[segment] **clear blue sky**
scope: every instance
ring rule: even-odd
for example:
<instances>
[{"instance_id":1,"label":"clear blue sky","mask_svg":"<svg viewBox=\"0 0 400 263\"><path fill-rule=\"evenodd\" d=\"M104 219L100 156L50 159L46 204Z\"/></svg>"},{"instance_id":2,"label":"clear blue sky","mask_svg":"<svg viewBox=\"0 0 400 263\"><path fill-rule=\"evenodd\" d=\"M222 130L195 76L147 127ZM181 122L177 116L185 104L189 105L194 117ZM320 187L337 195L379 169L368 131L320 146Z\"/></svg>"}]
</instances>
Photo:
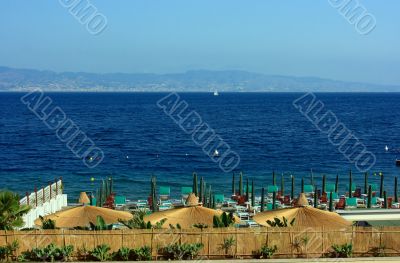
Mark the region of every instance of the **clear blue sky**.
<instances>
[{"instance_id":1,"label":"clear blue sky","mask_svg":"<svg viewBox=\"0 0 400 263\"><path fill-rule=\"evenodd\" d=\"M107 0L90 1L108 18L108 26L102 34L93 37L57 0L32 1L4 0L0 4L0 65L4 66L67 71L108 72L150 72L159 73L180 72L193 69L237 69L270 74L322 77L326 78L387 84L400 84L400 0L359 0L377 19L376 29L366 36L358 34L353 25L349 24L327 0L305 0L301 1L235 0L121 0L117 1Z\"/></svg>"}]
</instances>

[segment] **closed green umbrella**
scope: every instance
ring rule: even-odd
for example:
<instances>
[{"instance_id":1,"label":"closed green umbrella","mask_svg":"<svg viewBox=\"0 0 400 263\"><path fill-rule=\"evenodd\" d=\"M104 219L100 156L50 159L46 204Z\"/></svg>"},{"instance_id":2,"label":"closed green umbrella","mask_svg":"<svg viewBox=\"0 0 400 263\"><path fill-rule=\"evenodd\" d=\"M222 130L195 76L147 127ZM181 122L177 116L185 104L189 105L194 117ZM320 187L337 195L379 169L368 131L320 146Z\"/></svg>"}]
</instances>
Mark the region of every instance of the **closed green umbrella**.
<instances>
[{"instance_id":1,"label":"closed green umbrella","mask_svg":"<svg viewBox=\"0 0 400 263\"><path fill-rule=\"evenodd\" d=\"M364 177L364 194L367 194L368 192L368 172L365 172Z\"/></svg>"},{"instance_id":2,"label":"closed green umbrella","mask_svg":"<svg viewBox=\"0 0 400 263\"><path fill-rule=\"evenodd\" d=\"M295 191L294 187L295 189L295 183L294 185L295 181L295 178L292 174L291 177L291 198L293 201L294 197L294 189Z\"/></svg>"},{"instance_id":3,"label":"closed green umbrella","mask_svg":"<svg viewBox=\"0 0 400 263\"><path fill-rule=\"evenodd\" d=\"M350 169L349 176L349 197L352 197L352 172Z\"/></svg>"},{"instance_id":4,"label":"closed green umbrella","mask_svg":"<svg viewBox=\"0 0 400 263\"><path fill-rule=\"evenodd\" d=\"M317 188L315 185L314 199L314 208L317 208Z\"/></svg>"},{"instance_id":5,"label":"closed green umbrella","mask_svg":"<svg viewBox=\"0 0 400 263\"><path fill-rule=\"evenodd\" d=\"M273 200L272 209L275 210L276 208L276 193L274 190L273 195Z\"/></svg>"},{"instance_id":6,"label":"closed green umbrella","mask_svg":"<svg viewBox=\"0 0 400 263\"><path fill-rule=\"evenodd\" d=\"M249 180L250 179L246 178L246 201L249 201Z\"/></svg>"},{"instance_id":7,"label":"closed green umbrella","mask_svg":"<svg viewBox=\"0 0 400 263\"><path fill-rule=\"evenodd\" d=\"M265 191L264 187L262 187L261 192L261 209L260 209L262 213L264 211L265 201Z\"/></svg>"},{"instance_id":8,"label":"closed green umbrella","mask_svg":"<svg viewBox=\"0 0 400 263\"><path fill-rule=\"evenodd\" d=\"M252 184L251 195L251 206L254 207L255 205L255 193L254 184L254 180L252 180Z\"/></svg>"},{"instance_id":9,"label":"closed green umbrella","mask_svg":"<svg viewBox=\"0 0 400 263\"><path fill-rule=\"evenodd\" d=\"M202 176L200 179L200 186L199 197L199 201L202 202L203 202L204 196L204 180Z\"/></svg>"},{"instance_id":10,"label":"closed green umbrella","mask_svg":"<svg viewBox=\"0 0 400 263\"><path fill-rule=\"evenodd\" d=\"M285 195L284 192L284 176L282 172L281 177L281 195L284 196Z\"/></svg>"},{"instance_id":11,"label":"closed green umbrella","mask_svg":"<svg viewBox=\"0 0 400 263\"><path fill-rule=\"evenodd\" d=\"M383 194L384 180L384 176L382 172L379 173L380 177L380 198L382 198Z\"/></svg>"},{"instance_id":12,"label":"closed green umbrella","mask_svg":"<svg viewBox=\"0 0 400 263\"><path fill-rule=\"evenodd\" d=\"M301 183L301 193L304 193L304 179L302 176Z\"/></svg>"},{"instance_id":13,"label":"closed green umbrella","mask_svg":"<svg viewBox=\"0 0 400 263\"><path fill-rule=\"evenodd\" d=\"M384 208L387 209L388 208L387 199L386 191L383 192L384 200Z\"/></svg>"},{"instance_id":14,"label":"closed green umbrella","mask_svg":"<svg viewBox=\"0 0 400 263\"><path fill-rule=\"evenodd\" d=\"M272 176L272 184L275 185L276 185L276 180L275 171L273 171Z\"/></svg>"},{"instance_id":15,"label":"closed green umbrella","mask_svg":"<svg viewBox=\"0 0 400 263\"><path fill-rule=\"evenodd\" d=\"M395 181L394 184L394 202L398 203L398 180L397 175L394 180Z\"/></svg>"},{"instance_id":16,"label":"closed green umbrella","mask_svg":"<svg viewBox=\"0 0 400 263\"><path fill-rule=\"evenodd\" d=\"M372 196L372 187L373 186L369 185L368 190L368 197L367 204L367 208L371 208Z\"/></svg>"},{"instance_id":17,"label":"closed green umbrella","mask_svg":"<svg viewBox=\"0 0 400 263\"><path fill-rule=\"evenodd\" d=\"M333 194L331 191L330 194L329 207L329 211L332 212L333 210Z\"/></svg>"},{"instance_id":18,"label":"closed green umbrella","mask_svg":"<svg viewBox=\"0 0 400 263\"><path fill-rule=\"evenodd\" d=\"M192 185L193 192L197 197L198 195L198 182L197 173L193 172L193 187Z\"/></svg>"},{"instance_id":19,"label":"closed green umbrella","mask_svg":"<svg viewBox=\"0 0 400 263\"><path fill-rule=\"evenodd\" d=\"M325 194L326 192L326 175L323 175L322 182L322 194ZM315 191L316 193L316 190Z\"/></svg>"},{"instance_id":20,"label":"closed green umbrella","mask_svg":"<svg viewBox=\"0 0 400 263\"><path fill-rule=\"evenodd\" d=\"M336 176L335 187L335 192L338 193L339 179L338 173Z\"/></svg>"},{"instance_id":21,"label":"closed green umbrella","mask_svg":"<svg viewBox=\"0 0 400 263\"><path fill-rule=\"evenodd\" d=\"M232 176L232 195L235 195L236 194L235 185L235 174L233 171Z\"/></svg>"},{"instance_id":22,"label":"closed green umbrella","mask_svg":"<svg viewBox=\"0 0 400 263\"><path fill-rule=\"evenodd\" d=\"M244 173L240 172L239 183L239 195L242 196L243 194L243 174Z\"/></svg>"}]
</instances>

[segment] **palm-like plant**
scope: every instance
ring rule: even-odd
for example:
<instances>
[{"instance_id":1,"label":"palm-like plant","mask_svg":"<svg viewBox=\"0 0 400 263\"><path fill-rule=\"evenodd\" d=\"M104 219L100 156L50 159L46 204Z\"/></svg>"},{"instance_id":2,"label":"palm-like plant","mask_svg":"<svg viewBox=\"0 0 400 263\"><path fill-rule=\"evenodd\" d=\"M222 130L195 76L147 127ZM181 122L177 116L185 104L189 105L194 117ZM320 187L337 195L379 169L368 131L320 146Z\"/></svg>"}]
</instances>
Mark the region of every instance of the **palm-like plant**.
<instances>
[{"instance_id":1,"label":"palm-like plant","mask_svg":"<svg viewBox=\"0 0 400 263\"><path fill-rule=\"evenodd\" d=\"M15 228L22 227L24 223L22 216L29 212L30 207L26 205L19 205L19 196L16 194L9 191L2 191L0 194L0 230L11 230Z\"/></svg>"},{"instance_id":2,"label":"palm-like plant","mask_svg":"<svg viewBox=\"0 0 400 263\"><path fill-rule=\"evenodd\" d=\"M163 225L166 221L167 219L165 218L156 223L153 226L150 221L146 223L144 220L145 214L146 216L146 211L144 210L140 210L134 213L133 214L133 218L127 221L121 220L118 221L127 227L127 228L132 229L161 229Z\"/></svg>"}]
</instances>

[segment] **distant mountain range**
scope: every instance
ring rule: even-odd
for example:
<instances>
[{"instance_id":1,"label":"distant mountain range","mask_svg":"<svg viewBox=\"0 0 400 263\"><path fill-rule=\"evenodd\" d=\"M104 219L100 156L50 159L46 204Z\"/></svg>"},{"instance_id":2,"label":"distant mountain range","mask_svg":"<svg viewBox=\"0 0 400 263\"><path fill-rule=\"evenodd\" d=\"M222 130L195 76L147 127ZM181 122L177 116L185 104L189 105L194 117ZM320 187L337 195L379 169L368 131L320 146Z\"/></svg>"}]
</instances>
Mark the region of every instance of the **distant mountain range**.
<instances>
[{"instance_id":1,"label":"distant mountain range","mask_svg":"<svg viewBox=\"0 0 400 263\"><path fill-rule=\"evenodd\" d=\"M208 92L216 90L224 92L302 92L306 91L321 92L400 92L400 86L394 86L338 81L313 77L300 77L269 75L234 70L222 71L198 70L183 73L171 74L112 73L104 74L77 72L65 72L59 73L51 71L44 71L29 69L17 69L6 67L0 67L0 91L25 91L35 87L39 87L46 91L96 91L103 92L107 91L120 92L132 91L133 92L156 92L160 91L195 92Z\"/></svg>"}]
</instances>

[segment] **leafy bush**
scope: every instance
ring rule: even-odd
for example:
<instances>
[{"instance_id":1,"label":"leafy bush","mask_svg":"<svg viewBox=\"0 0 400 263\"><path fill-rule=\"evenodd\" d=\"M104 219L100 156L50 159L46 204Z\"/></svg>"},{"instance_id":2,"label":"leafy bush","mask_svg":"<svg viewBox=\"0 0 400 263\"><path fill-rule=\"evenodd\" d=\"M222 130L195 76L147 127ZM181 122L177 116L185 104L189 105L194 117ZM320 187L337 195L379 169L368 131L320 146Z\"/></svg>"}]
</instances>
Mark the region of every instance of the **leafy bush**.
<instances>
[{"instance_id":1,"label":"leafy bush","mask_svg":"<svg viewBox=\"0 0 400 263\"><path fill-rule=\"evenodd\" d=\"M139 261L148 261L152 259L152 257L151 248L148 246L144 246L144 247L133 249L132 249L130 254L132 259L132 260Z\"/></svg>"},{"instance_id":2,"label":"leafy bush","mask_svg":"<svg viewBox=\"0 0 400 263\"><path fill-rule=\"evenodd\" d=\"M152 259L151 250L151 248L147 246L143 246L145 247L131 249L126 247L124 247L120 248L117 252L115 252L113 256L113 260L130 261L148 261Z\"/></svg>"},{"instance_id":3,"label":"leafy bush","mask_svg":"<svg viewBox=\"0 0 400 263\"><path fill-rule=\"evenodd\" d=\"M266 245L265 245L259 250L252 253L258 258L261 259L269 259L274 255L277 250L277 246L275 244L273 247L269 247Z\"/></svg>"},{"instance_id":4,"label":"leafy bush","mask_svg":"<svg viewBox=\"0 0 400 263\"><path fill-rule=\"evenodd\" d=\"M276 217L275 217L273 221L269 220L266 221L269 226L274 227L286 227L293 226L295 222L295 218L293 218L290 222L283 216L282 220Z\"/></svg>"},{"instance_id":5,"label":"leafy bush","mask_svg":"<svg viewBox=\"0 0 400 263\"><path fill-rule=\"evenodd\" d=\"M5 260L9 261L10 260L14 260L15 262L16 258L15 253L19 246L18 240L15 240L11 243L9 243L5 246L0 246L0 260Z\"/></svg>"},{"instance_id":6,"label":"leafy bush","mask_svg":"<svg viewBox=\"0 0 400 263\"><path fill-rule=\"evenodd\" d=\"M166 221L167 219L165 218L157 222L153 225L149 222L145 223L144 218L146 215L146 211L144 210L140 210L133 213L133 218L127 221L123 220L119 220L119 222L126 226L127 228L132 229L161 229L163 225Z\"/></svg>"},{"instance_id":7,"label":"leafy bush","mask_svg":"<svg viewBox=\"0 0 400 263\"><path fill-rule=\"evenodd\" d=\"M68 261L71 256L73 252L74 248L72 245L62 246L64 247L58 247L54 244L53 243L43 248L33 248L32 250L23 252L21 256L20 256L18 260L21 261L46 261L50 262L57 261Z\"/></svg>"},{"instance_id":8,"label":"leafy bush","mask_svg":"<svg viewBox=\"0 0 400 263\"><path fill-rule=\"evenodd\" d=\"M222 244L221 245L221 249L224 250L225 255L227 255L231 249L236 243L236 240L232 237L228 237L230 238L224 238L224 240Z\"/></svg>"},{"instance_id":9,"label":"leafy bush","mask_svg":"<svg viewBox=\"0 0 400 263\"><path fill-rule=\"evenodd\" d=\"M228 213L224 212L223 213L223 214L219 216L214 216L213 219L213 227L216 228L221 228L228 227L232 226L235 222L234 218L233 213L226 214Z\"/></svg>"},{"instance_id":10,"label":"leafy bush","mask_svg":"<svg viewBox=\"0 0 400 263\"><path fill-rule=\"evenodd\" d=\"M111 258L111 254L109 253L110 249L110 246L106 244L103 244L96 247L91 251L90 250L90 255L95 259L99 261L106 261L110 259Z\"/></svg>"},{"instance_id":11,"label":"leafy bush","mask_svg":"<svg viewBox=\"0 0 400 263\"><path fill-rule=\"evenodd\" d=\"M42 224L42 229L56 229L56 224L54 220L48 219L43 218L45 217L39 216L40 219Z\"/></svg>"},{"instance_id":12,"label":"leafy bush","mask_svg":"<svg viewBox=\"0 0 400 263\"><path fill-rule=\"evenodd\" d=\"M130 249L126 247L122 247L114 254L113 259L118 260L124 261L128 261L130 259L130 255L131 249Z\"/></svg>"},{"instance_id":13,"label":"leafy bush","mask_svg":"<svg viewBox=\"0 0 400 263\"><path fill-rule=\"evenodd\" d=\"M333 251L331 254L332 257L339 258L348 258L352 256L353 251L353 247L351 243L345 243L347 244L339 245L334 244L332 247Z\"/></svg>"},{"instance_id":14,"label":"leafy bush","mask_svg":"<svg viewBox=\"0 0 400 263\"><path fill-rule=\"evenodd\" d=\"M176 243L167 246L162 249L162 254L168 259L176 260L191 259L195 259L204 245L202 243L186 244L188 243L180 244Z\"/></svg>"},{"instance_id":15,"label":"leafy bush","mask_svg":"<svg viewBox=\"0 0 400 263\"><path fill-rule=\"evenodd\" d=\"M208 228L208 225L203 223L197 223L192 225L194 226L192 227L202 229Z\"/></svg>"}]
</instances>

